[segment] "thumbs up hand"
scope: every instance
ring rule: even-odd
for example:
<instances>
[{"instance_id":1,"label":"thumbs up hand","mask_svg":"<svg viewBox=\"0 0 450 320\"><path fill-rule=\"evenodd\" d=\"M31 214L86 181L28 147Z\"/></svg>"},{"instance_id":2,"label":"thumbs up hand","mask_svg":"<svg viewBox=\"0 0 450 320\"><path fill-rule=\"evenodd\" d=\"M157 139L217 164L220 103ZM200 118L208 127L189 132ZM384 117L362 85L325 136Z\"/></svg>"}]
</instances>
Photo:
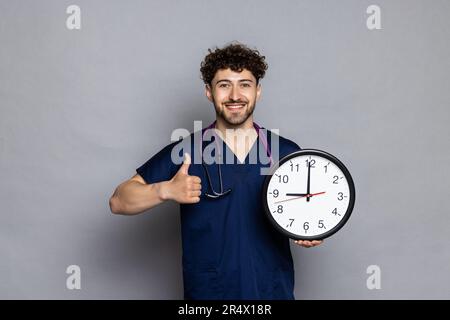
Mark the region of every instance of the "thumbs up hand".
<instances>
[{"instance_id":1,"label":"thumbs up hand","mask_svg":"<svg viewBox=\"0 0 450 320\"><path fill-rule=\"evenodd\" d=\"M182 204L196 203L200 201L201 189L201 179L197 176L190 176L188 172L191 162L191 158L189 154L185 152L184 157L184 161L176 174L172 178L168 183L168 189L167 187L168 194L167 198L175 201Z\"/></svg>"}]
</instances>

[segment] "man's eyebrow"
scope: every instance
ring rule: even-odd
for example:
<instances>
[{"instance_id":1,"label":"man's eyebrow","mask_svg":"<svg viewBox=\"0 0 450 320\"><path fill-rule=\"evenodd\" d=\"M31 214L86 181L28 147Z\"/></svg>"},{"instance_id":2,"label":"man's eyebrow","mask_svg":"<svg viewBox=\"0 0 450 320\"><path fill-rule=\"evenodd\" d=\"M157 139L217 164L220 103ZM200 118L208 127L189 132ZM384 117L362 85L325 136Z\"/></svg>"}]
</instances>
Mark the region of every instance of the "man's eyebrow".
<instances>
[{"instance_id":1,"label":"man's eyebrow","mask_svg":"<svg viewBox=\"0 0 450 320\"><path fill-rule=\"evenodd\" d=\"M231 80L227 79L223 79L216 82L216 84L217 84L221 82L232 82ZM237 82L253 82L253 80L249 79L242 79Z\"/></svg>"}]
</instances>

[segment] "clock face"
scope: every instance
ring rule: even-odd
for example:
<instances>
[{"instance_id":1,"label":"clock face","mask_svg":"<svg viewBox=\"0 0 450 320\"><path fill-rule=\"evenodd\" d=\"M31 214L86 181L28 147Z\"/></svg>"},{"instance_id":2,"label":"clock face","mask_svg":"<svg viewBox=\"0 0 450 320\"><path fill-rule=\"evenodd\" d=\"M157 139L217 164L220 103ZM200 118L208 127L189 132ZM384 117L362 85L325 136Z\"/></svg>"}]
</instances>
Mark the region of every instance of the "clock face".
<instances>
[{"instance_id":1,"label":"clock face","mask_svg":"<svg viewBox=\"0 0 450 320\"><path fill-rule=\"evenodd\" d=\"M305 149L288 155L279 161L279 165L274 167L270 175L266 177L263 188L263 202L264 208L271 222L279 231L291 238L304 240L323 239L330 236L339 230L347 221L353 209L355 198L355 190L353 181L349 172L343 164L334 156L321 150Z\"/></svg>"}]
</instances>

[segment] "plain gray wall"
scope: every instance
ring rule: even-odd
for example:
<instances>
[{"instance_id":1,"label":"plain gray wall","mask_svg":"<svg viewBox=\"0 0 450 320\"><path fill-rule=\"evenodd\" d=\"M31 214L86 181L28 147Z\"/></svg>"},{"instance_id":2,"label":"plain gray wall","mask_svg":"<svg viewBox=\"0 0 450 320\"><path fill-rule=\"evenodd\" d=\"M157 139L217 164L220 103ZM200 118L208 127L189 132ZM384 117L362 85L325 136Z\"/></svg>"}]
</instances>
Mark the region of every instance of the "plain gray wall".
<instances>
[{"instance_id":1,"label":"plain gray wall","mask_svg":"<svg viewBox=\"0 0 450 320\"><path fill-rule=\"evenodd\" d=\"M275 128L302 147L323 149L338 156L352 172L357 191L356 206L348 225L319 247L310 250L292 245L296 271L296 298L304 299L450 299L450 234L449 230L450 158L450 44L450 1L360 1L106 1L1 1L0 6L0 299L41 299L182 299L181 239L178 206L174 203L166 203L144 214L133 217L115 216L109 212L108 200L117 184L135 174L134 170L169 142L173 128L186 128L192 131L194 119L209 124L214 118L213 106L205 99L198 66L209 48L237 40L259 49L267 58L269 69L263 84L263 94L255 112L255 121L268 128ZM66 285L66 267L74 264L81 267L81 290L67 290ZM67 8L71 3L81 7L81 30L66 29ZM372 4L381 7L381 31L366 28L367 7ZM369 290L366 285L370 264L381 267L381 289Z\"/></svg>"}]
</instances>

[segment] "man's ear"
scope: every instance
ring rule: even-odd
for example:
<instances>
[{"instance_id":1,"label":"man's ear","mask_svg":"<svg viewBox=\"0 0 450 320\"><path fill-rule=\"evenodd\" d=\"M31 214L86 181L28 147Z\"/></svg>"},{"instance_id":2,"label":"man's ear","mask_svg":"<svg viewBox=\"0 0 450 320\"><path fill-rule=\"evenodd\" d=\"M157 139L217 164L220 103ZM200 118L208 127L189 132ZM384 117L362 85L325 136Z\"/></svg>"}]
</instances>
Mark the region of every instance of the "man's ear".
<instances>
[{"instance_id":1,"label":"man's ear","mask_svg":"<svg viewBox=\"0 0 450 320\"><path fill-rule=\"evenodd\" d=\"M205 94L209 101L213 102L212 91L210 84L206 84L205 87Z\"/></svg>"},{"instance_id":2,"label":"man's ear","mask_svg":"<svg viewBox=\"0 0 450 320\"><path fill-rule=\"evenodd\" d=\"M261 89L261 84L260 82L257 86L256 91L257 89L256 96L256 97L257 102L260 98L261 92L262 87Z\"/></svg>"}]
</instances>

